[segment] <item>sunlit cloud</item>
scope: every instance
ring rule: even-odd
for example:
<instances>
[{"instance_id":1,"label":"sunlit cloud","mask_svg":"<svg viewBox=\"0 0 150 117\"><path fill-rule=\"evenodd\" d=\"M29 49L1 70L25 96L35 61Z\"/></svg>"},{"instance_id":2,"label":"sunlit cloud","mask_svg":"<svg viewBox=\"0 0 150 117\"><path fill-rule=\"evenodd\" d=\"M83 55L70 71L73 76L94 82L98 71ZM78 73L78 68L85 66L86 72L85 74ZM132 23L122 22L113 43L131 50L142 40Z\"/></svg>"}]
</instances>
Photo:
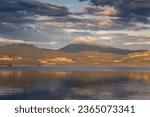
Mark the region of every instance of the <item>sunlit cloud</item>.
<instances>
[{"instance_id":1,"label":"sunlit cloud","mask_svg":"<svg viewBox=\"0 0 150 117\"><path fill-rule=\"evenodd\" d=\"M149 31L147 30L138 31L130 30L105 30L107 31L103 30L95 31L91 30L87 30L73 29L63 29L63 31L70 33L88 33L101 35L106 34L112 35L113 34L117 34L115 35L120 34L125 34L129 36L131 35L132 37L132 35L137 36L141 36L145 37L143 36L149 37L150 35Z\"/></svg>"},{"instance_id":2,"label":"sunlit cloud","mask_svg":"<svg viewBox=\"0 0 150 117\"><path fill-rule=\"evenodd\" d=\"M47 26L60 27L68 27L66 28L74 27L76 25L72 22L46 22L39 25L43 26Z\"/></svg>"},{"instance_id":3,"label":"sunlit cloud","mask_svg":"<svg viewBox=\"0 0 150 117\"><path fill-rule=\"evenodd\" d=\"M100 21L98 24L104 27L107 27L113 25L113 21L111 20L107 20L103 21Z\"/></svg>"},{"instance_id":4,"label":"sunlit cloud","mask_svg":"<svg viewBox=\"0 0 150 117\"><path fill-rule=\"evenodd\" d=\"M79 41L86 42L93 42L97 40L97 38L93 36L81 36L83 37L78 37L73 41L76 42L81 42Z\"/></svg>"},{"instance_id":5,"label":"sunlit cloud","mask_svg":"<svg viewBox=\"0 0 150 117\"><path fill-rule=\"evenodd\" d=\"M0 37L0 43L7 44L34 44L34 45L38 44L43 45L47 44L51 45L55 45L58 43L55 41L45 42L41 42L37 41L39 42L34 41L30 41L18 40L11 39L7 39Z\"/></svg>"},{"instance_id":6,"label":"sunlit cloud","mask_svg":"<svg viewBox=\"0 0 150 117\"><path fill-rule=\"evenodd\" d=\"M47 43L50 45L55 45L59 42L53 41Z\"/></svg>"},{"instance_id":7,"label":"sunlit cloud","mask_svg":"<svg viewBox=\"0 0 150 117\"><path fill-rule=\"evenodd\" d=\"M95 13L98 15L102 15L111 16L115 16L119 13L118 12L115 8L109 8L107 9L103 9L99 12Z\"/></svg>"},{"instance_id":8,"label":"sunlit cloud","mask_svg":"<svg viewBox=\"0 0 150 117\"><path fill-rule=\"evenodd\" d=\"M28 43L22 40L12 40L0 38L0 43L9 44L15 44Z\"/></svg>"},{"instance_id":9,"label":"sunlit cloud","mask_svg":"<svg viewBox=\"0 0 150 117\"><path fill-rule=\"evenodd\" d=\"M131 45L129 46L136 45L150 45L150 41L146 42L127 42L122 44L125 45Z\"/></svg>"},{"instance_id":10,"label":"sunlit cloud","mask_svg":"<svg viewBox=\"0 0 150 117\"><path fill-rule=\"evenodd\" d=\"M100 16L116 16L118 14L118 10L114 8L110 7L105 8L92 6L86 6L84 11L80 13L83 14L88 14Z\"/></svg>"},{"instance_id":11,"label":"sunlit cloud","mask_svg":"<svg viewBox=\"0 0 150 117\"><path fill-rule=\"evenodd\" d=\"M98 38L101 40L112 40L114 38L111 36L102 36Z\"/></svg>"}]
</instances>

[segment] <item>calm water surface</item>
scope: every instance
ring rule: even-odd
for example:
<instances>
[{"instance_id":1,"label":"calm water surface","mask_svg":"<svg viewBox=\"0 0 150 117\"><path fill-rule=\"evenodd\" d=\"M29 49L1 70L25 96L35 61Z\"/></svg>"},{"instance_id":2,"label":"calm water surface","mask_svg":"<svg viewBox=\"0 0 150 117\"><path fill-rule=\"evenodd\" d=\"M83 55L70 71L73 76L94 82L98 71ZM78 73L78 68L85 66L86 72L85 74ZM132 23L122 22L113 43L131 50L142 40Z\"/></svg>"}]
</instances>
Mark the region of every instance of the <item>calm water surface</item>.
<instances>
[{"instance_id":1,"label":"calm water surface","mask_svg":"<svg viewBox=\"0 0 150 117\"><path fill-rule=\"evenodd\" d=\"M0 99L43 99L53 100L54 99L150 99L150 67L131 67L133 68L127 67L67 67L61 66L59 67L0 67Z\"/></svg>"}]
</instances>

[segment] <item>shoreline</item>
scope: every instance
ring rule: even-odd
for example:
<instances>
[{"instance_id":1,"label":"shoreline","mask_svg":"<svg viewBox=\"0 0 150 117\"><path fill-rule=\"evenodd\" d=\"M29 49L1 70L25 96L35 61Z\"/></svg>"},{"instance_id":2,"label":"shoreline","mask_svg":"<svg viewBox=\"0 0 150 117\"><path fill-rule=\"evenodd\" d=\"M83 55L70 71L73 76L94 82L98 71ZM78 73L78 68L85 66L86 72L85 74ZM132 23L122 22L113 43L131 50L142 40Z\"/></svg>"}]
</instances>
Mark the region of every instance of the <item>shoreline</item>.
<instances>
[{"instance_id":1,"label":"shoreline","mask_svg":"<svg viewBox=\"0 0 150 117\"><path fill-rule=\"evenodd\" d=\"M105 65L101 64L103 65L91 65L93 64L89 65L91 64L87 65L81 65L83 64L79 65L78 64L76 65L72 65L60 64L58 65L0 65L0 67L58 67L62 66L67 67L150 67L150 65L138 65L134 64L126 65L121 64L113 65L112 64L110 65L111 64Z\"/></svg>"},{"instance_id":2,"label":"shoreline","mask_svg":"<svg viewBox=\"0 0 150 117\"><path fill-rule=\"evenodd\" d=\"M106 72L110 71L115 72L150 72L150 66L62 66L58 65L60 66L0 66L0 71L6 70L9 71L42 71L57 72Z\"/></svg>"}]
</instances>

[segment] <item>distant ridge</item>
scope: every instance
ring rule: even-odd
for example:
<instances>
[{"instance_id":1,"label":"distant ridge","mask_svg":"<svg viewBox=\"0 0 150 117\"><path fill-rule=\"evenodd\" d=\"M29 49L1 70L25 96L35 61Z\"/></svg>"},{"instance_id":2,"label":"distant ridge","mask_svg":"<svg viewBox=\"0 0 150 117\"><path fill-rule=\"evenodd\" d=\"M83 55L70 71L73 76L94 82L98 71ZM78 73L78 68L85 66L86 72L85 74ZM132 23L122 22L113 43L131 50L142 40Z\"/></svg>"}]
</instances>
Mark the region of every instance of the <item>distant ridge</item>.
<instances>
[{"instance_id":1,"label":"distant ridge","mask_svg":"<svg viewBox=\"0 0 150 117\"><path fill-rule=\"evenodd\" d=\"M34 58L42 56L43 57L51 56L63 53L56 50L48 49L39 48L31 44L10 44L8 45L0 46L0 54L13 55L11 56L18 55L26 57L32 57Z\"/></svg>"},{"instance_id":2,"label":"distant ridge","mask_svg":"<svg viewBox=\"0 0 150 117\"><path fill-rule=\"evenodd\" d=\"M131 50L121 49L113 47L103 44L99 44L83 43L74 43L67 45L67 46L60 49L59 50L64 52L73 53L81 52L86 51L101 52L103 52L115 54L129 54L135 52L142 52L145 50Z\"/></svg>"}]
</instances>

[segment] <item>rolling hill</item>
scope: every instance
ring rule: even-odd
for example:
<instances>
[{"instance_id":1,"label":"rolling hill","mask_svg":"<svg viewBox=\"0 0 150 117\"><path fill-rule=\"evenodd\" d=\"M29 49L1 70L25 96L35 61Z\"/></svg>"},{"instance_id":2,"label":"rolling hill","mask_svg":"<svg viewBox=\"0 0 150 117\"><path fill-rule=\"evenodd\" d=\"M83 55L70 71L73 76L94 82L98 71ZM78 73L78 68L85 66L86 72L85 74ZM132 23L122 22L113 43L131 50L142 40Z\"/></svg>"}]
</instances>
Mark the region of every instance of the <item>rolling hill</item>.
<instances>
[{"instance_id":1,"label":"rolling hill","mask_svg":"<svg viewBox=\"0 0 150 117\"><path fill-rule=\"evenodd\" d=\"M65 53L57 51L57 50L46 49L38 48L32 45L24 44L11 44L9 45L1 46L0 49L0 65L41 65L39 61L39 59L41 59L52 58L57 56L57 57L65 55Z\"/></svg>"},{"instance_id":2,"label":"rolling hill","mask_svg":"<svg viewBox=\"0 0 150 117\"><path fill-rule=\"evenodd\" d=\"M130 64L134 63L138 63L138 65L147 65L145 66L150 65L150 51L146 51L144 52L137 52L130 54L127 55L118 60L116 60L116 62L121 63L126 63Z\"/></svg>"},{"instance_id":3,"label":"rolling hill","mask_svg":"<svg viewBox=\"0 0 150 117\"><path fill-rule=\"evenodd\" d=\"M40 66L59 65L79 65L86 66L84 65L97 66L118 66L139 65L150 65L150 51L139 52L135 52L131 50L126 50L114 48L109 46L101 45L73 44L63 48L64 49L56 50L38 48L32 45L22 44L12 44L10 45L1 46L0 49L0 65L7 66Z\"/></svg>"},{"instance_id":4,"label":"rolling hill","mask_svg":"<svg viewBox=\"0 0 150 117\"><path fill-rule=\"evenodd\" d=\"M33 45L25 44L11 44L9 45L1 46L0 49L0 54L4 54L12 56L19 55L23 57L27 57L36 58L43 56L41 57L49 57L63 54L63 52L58 52L60 51L48 49L38 48Z\"/></svg>"}]
</instances>

